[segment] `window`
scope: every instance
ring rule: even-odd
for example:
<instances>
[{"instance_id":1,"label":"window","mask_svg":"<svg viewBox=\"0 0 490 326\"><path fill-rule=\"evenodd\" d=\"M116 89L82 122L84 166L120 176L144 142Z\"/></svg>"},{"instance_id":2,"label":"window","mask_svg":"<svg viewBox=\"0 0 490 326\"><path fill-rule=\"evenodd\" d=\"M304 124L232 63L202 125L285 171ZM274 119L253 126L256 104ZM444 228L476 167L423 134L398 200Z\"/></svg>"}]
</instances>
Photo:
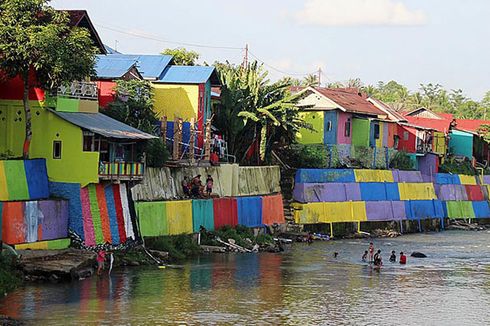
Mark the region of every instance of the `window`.
<instances>
[{"instance_id":1,"label":"window","mask_svg":"<svg viewBox=\"0 0 490 326\"><path fill-rule=\"evenodd\" d=\"M89 152L94 151L95 147L95 143L94 134L89 132L84 131L83 134L83 151Z\"/></svg>"},{"instance_id":2,"label":"window","mask_svg":"<svg viewBox=\"0 0 490 326\"><path fill-rule=\"evenodd\" d=\"M332 129L332 122L331 121L327 121L327 131L331 131Z\"/></svg>"},{"instance_id":3,"label":"window","mask_svg":"<svg viewBox=\"0 0 490 326\"><path fill-rule=\"evenodd\" d=\"M53 141L53 159L61 159L62 151L62 142L60 141Z\"/></svg>"},{"instance_id":4,"label":"window","mask_svg":"<svg viewBox=\"0 0 490 326\"><path fill-rule=\"evenodd\" d=\"M399 137L398 135L394 135L394 148L397 149L398 149L399 145Z\"/></svg>"},{"instance_id":5,"label":"window","mask_svg":"<svg viewBox=\"0 0 490 326\"><path fill-rule=\"evenodd\" d=\"M345 137L350 137L351 132L350 128L351 130L351 120L349 117L345 123L345 129L344 133Z\"/></svg>"},{"instance_id":6,"label":"window","mask_svg":"<svg viewBox=\"0 0 490 326\"><path fill-rule=\"evenodd\" d=\"M404 131L403 133L403 137L404 141L408 141L409 139L409 135L408 131Z\"/></svg>"},{"instance_id":7,"label":"window","mask_svg":"<svg viewBox=\"0 0 490 326\"><path fill-rule=\"evenodd\" d=\"M380 127L379 123L375 123L374 126L374 139L379 139L380 137Z\"/></svg>"}]
</instances>

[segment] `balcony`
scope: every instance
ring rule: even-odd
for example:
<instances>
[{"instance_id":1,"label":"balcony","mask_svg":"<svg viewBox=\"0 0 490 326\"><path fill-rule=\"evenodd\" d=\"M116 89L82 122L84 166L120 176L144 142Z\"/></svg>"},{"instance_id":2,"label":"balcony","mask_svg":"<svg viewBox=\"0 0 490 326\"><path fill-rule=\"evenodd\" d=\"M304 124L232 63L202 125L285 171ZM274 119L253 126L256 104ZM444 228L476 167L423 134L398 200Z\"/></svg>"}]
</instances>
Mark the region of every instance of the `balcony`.
<instances>
[{"instance_id":1,"label":"balcony","mask_svg":"<svg viewBox=\"0 0 490 326\"><path fill-rule=\"evenodd\" d=\"M138 162L107 162L101 161L99 164L99 179L103 180L120 181L138 181L143 179L145 170L145 164Z\"/></svg>"},{"instance_id":2,"label":"balcony","mask_svg":"<svg viewBox=\"0 0 490 326\"><path fill-rule=\"evenodd\" d=\"M57 111L64 112L73 112L96 113L98 112L98 90L96 82L89 82L75 81L58 87L56 94L53 94L46 97L46 102L47 106L53 108Z\"/></svg>"}]
</instances>

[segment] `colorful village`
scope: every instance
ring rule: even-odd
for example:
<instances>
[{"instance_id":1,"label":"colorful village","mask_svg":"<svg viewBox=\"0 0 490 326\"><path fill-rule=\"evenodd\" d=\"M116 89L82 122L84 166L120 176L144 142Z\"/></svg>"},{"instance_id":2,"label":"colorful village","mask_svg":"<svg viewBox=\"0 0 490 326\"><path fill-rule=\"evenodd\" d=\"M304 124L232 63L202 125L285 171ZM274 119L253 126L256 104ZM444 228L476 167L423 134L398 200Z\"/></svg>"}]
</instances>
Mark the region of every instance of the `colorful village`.
<instances>
[{"instance_id":1,"label":"colorful village","mask_svg":"<svg viewBox=\"0 0 490 326\"><path fill-rule=\"evenodd\" d=\"M89 252L93 263L99 250L124 252L134 247L153 243L155 238L185 235L197 243L215 230L246 227L254 237L269 235L273 246L313 234L332 239L348 230L354 233L367 233L380 225L389 226L398 233L443 229L458 219L467 222L490 219L488 163L490 158L488 142L480 129L490 121L459 119L448 113L438 113L424 107L400 111L356 87L330 88L316 85L290 86L285 90L303 124L293 132L295 139L275 139L276 144L314 147L323 155L321 168L292 164L279 150L272 150L272 140L267 140L269 127L266 123L243 152L244 160L231 150L231 136L237 149L237 135L220 129L217 122L234 128L222 106L234 100L226 86L228 75L215 65L178 65L170 54L122 54L104 45L87 12L82 10L66 11L70 28L85 28L96 49L94 73L85 78L58 85L54 91L38 88L36 68L30 68L28 79L35 85L25 92L24 77L5 74L0 81L0 222L3 251L28 256L40 251L74 248ZM113 102L129 103L134 95L129 87L122 91L117 87L145 82L152 94L151 110L155 120L154 125L137 127L142 118L136 108L128 107L134 120L115 119ZM217 238L212 245L202 245L202 250L250 252L260 247ZM471 173L453 172L439 169L448 162L468 166ZM150 154L150 145L160 141L160 152ZM263 121L267 118L242 115L246 121ZM26 143L26 126L33 132ZM246 70L252 63L245 63L240 69ZM25 101L31 109L26 117Z\"/></svg>"}]
</instances>

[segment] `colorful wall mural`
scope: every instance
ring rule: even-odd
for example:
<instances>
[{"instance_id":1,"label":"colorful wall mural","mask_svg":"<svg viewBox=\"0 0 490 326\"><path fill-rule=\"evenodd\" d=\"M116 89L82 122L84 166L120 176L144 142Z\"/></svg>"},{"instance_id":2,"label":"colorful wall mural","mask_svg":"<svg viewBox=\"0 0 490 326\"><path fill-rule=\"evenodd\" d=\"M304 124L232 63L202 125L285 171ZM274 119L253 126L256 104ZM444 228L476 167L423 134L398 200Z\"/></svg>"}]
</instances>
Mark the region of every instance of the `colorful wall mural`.
<instances>
[{"instance_id":1,"label":"colorful wall mural","mask_svg":"<svg viewBox=\"0 0 490 326\"><path fill-rule=\"evenodd\" d=\"M6 160L0 161L0 201L8 201L31 200L45 199L49 197L48 182L46 167L46 163L44 159L36 159L32 160Z\"/></svg>"},{"instance_id":2,"label":"colorful wall mural","mask_svg":"<svg viewBox=\"0 0 490 326\"><path fill-rule=\"evenodd\" d=\"M447 218L490 218L488 186L478 184L478 177L465 175L456 175L440 173L433 174L430 178L436 182L423 182L427 179L418 171L378 170L322 169L299 169L296 175L293 197L296 202L294 214L295 221L300 224L331 223L357 221L377 221L416 220L432 218L442 219Z\"/></svg>"},{"instance_id":3,"label":"colorful wall mural","mask_svg":"<svg viewBox=\"0 0 490 326\"><path fill-rule=\"evenodd\" d=\"M86 187L82 187L78 184L66 183L50 183L50 192L53 197L63 198L68 200L69 220L69 228L79 235L87 246L93 246L98 244L109 243L116 245L124 242L130 238L135 238L135 234L127 188L125 184L91 184Z\"/></svg>"},{"instance_id":4,"label":"colorful wall mural","mask_svg":"<svg viewBox=\"0 0 490 326\"><path fill-rule=\"evenodd\" d=\"M20 201L0 202L0 213L1 221L0 225L3 242L11 245L63 238L68 237L68 205L67 201L61 200L41 200L39 201Z\"/></svg>"},{"instance_id":5,"label":"colorful wall mural","mask_svg":"<svg viewBox=\"0 0 490 326\"><path fill-rule=\"evenodd\" d=\"M282 199L282 194L268 196L234 197L196 200L141 202L135 204L141 236L159 236L185 234L199 232L201 225L210 231L226 225L233 226L240 224L249 227L255 227L277 223L285 223Z\"/></svg>"}]
</instances>

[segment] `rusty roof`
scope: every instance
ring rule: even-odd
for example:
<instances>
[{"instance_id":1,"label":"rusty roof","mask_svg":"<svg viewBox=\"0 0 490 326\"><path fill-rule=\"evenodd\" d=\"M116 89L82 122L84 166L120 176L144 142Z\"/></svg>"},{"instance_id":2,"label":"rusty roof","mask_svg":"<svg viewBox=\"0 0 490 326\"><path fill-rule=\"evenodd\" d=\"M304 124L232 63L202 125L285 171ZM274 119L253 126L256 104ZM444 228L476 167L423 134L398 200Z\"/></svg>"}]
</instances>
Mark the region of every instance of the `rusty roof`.
<instances>
[{"instance_id":1,"label":"rusty roof","mask_svg":"<svg viewBox=\"0 0 490 326\"><path fill-rule=\"evenodd\" d=\"M370 115L376 115L374 116L382 115L386 116L387 114L378 108L373 104L367 100L367 95L360 92L356 89L350 88L327 88L315 87L314 89L318 92L326 97L336 103L348 112L352 113L356 113Z\"/></svg>"}]
</instances>

